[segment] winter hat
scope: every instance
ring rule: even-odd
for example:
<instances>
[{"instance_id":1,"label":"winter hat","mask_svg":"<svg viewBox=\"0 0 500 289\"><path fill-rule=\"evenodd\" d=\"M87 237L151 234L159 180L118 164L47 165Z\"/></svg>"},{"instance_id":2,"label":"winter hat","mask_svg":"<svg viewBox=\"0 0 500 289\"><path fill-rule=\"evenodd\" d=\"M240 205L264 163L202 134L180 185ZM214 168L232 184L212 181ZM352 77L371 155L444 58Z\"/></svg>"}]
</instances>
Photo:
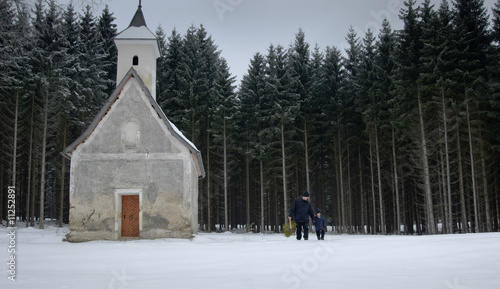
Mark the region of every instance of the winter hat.
<instances>
[{"instance_id":1,"label":"winter hat","mask_svg":"<svg viewBox=\"0 0 500 289\"><path fill-rule=\"evenodd\" d=\"M310 196L309 192L305 191L303 194L303 197L310 197Z\"/></svg>"},{"instance_id":2,"label":"winter hat","mask_svg":"<svg viewBox=\"0 0 500 289\"><path fill-rule=\"evenodd\" d=\"M322 213L321 209L318 208L316 211L316 214L321 213Z\"/></svg>"}]
</instances>

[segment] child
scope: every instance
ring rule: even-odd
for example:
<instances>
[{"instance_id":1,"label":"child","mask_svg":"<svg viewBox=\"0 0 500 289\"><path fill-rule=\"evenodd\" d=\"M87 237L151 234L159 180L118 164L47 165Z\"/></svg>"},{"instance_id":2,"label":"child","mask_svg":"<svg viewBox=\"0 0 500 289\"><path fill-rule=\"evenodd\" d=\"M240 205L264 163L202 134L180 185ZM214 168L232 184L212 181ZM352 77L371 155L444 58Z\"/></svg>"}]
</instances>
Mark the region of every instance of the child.
<instances>
[{"instance_id":1,"label":"child","mask_svg":"<svg viewBox=\"0 0 500 289\"><path fill-rule=\"evenodd\" d=\"M314 223L318 240L324 240L324 236L326 227L326 219L322 216L321 212L322 211L318 208L316 212L316 216L314 218Z\"/></svg>"}]
</instances>

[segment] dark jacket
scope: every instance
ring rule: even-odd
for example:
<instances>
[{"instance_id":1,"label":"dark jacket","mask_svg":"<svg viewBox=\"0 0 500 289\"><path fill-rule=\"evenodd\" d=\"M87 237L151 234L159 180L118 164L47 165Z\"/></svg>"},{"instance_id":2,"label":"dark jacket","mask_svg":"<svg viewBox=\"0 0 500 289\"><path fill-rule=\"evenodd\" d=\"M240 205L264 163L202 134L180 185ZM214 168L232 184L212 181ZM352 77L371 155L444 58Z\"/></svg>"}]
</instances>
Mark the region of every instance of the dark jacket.
<instances>
[{"instance_id":1,"label":"dark jacket","mask_svg":"<svg viewBox=\"0 0 500 289\"><path fill-rule=\"evenodd\" d=\"M326 224L326 220L322 215L319 219L316 215L314 218L314 220L315 230L317 231L321 230L325 230Z\"/></svg>"},{"instance_id":2,"label":"dark jacket","mask_svg":"<svg viewBox=\"0 0 500 289\"><path fill-rule=\"evenodd\" d=\"M302 197L298 197L300 198L295 199L292 205L288 216L293 218L295 222L300 223L310 222L308 216L310 216L313 220L314 216L313 210L309 201L305 201Z\"/></svg>"},{"instance_id":3,"label":"dark jacket","mask_svg":"<svg viewBox=\"0 0 500 289\"><path fill-rule=\"evenodd\" d=\"M326 219L325 219L322 214L319 218L317 215L319 213L323 214L322 213L322 212L319 208L316 210L316 214L314 217L313 222L315 226L315 230L317 231L321 230L325 230L326 228Z\"/></svg>"}]
</instances>

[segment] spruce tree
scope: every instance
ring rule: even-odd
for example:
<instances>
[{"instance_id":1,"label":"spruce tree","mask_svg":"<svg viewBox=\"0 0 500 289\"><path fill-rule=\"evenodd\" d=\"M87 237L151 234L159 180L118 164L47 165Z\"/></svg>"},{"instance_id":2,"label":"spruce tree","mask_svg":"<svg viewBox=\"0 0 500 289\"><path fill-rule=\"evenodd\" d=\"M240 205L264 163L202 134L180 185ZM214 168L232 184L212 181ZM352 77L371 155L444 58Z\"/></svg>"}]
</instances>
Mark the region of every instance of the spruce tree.
<instances>
[{"instance_id":1,"label":"spruce tree","mask_svg":"<svg viewBox=\"0 0 500 289\"><path fill-rule=\"evenodd\" d=\"M379 132L380 123L379 118L382 102L377 91L376 83L378 82L375 64L376 53L375 46L375 38L372 32L368 30L363 41L362 57L360 63L359 74L357 80L357 96L356 103L357 109L361 114L366 125L366 131L369 137L370 152L375 150L373 154L370 154L371 173L372 185L373 207L375 212L377 196L378 198L378 205L380 224L380 229L382 234L386 234L386 229L384 200L382 184L382 175L381 168Z\"/></svg>"},{"instance_id":2,"label":"spruce tree","mask_svg":"<svg viewBox=\"0 0 500 289\"><path fill-rule=\"evenodd\" d=\"M11 1L0 1L0 29L2 37L0 39L0 94L1 92L3 97L10 88L13 80L11 75L8 74L16 67L14 60L11 56L15 48L14 46L16 41L17 33L15 25L15 17L16 17Z\"/></svg>"},{"instance_id":3,"label":"spruce tree","mask_svg":"<svg viewBox=\"0 0 500 289\"><path fill-rule=\"evenodd\" d=\"M383 152L387 155L391 155L391 161L393 180L393 202L395 205L394 232L399 234L402 222L401 217L402 212L401 207L399 179L400 177L398 160L399 154L395 138L393 116L392 101L394 85L393 80L393 76L395 65L394 60L395 40L395 36L388 21L384 20L381 28L376 46L375 61L374 69L377 76L377 80L375 84L375 93L379 103L377 111L380 130L383 139L386 143L380 147L390 147L391 151Z\"/></svg>"},{"instance_id":4,"label":"spruce tree","mask_svg":"<svg viewBox=\"0 0 500 289\"><path fill-rule=\"evenodd\" d=\"M492 20L493 24L492 31L492 38L495 42L497 46L500 44L500 1L498 0L497 0L492 8Z\"/></svg>"},{"instance_id":5,"label":"spruce tree","mask_svg":"<svg viewBox=\"0 0 500 289\"><path fill-rule=\"evenodd\" d=\"M492 39L493 43L491 47L490 58L489 62L490 66L489 70L492 76L490 81L491 101L492 110L489 114L492 120L491 125L500 122L500 1L497 1L492 9L493 11L493 18ZM500 127L494 125L488 127L488 128L493 136L491 148L494 153L495 157L492 157L491 162L497 164L500 160ZM500 219L499 221L500 212L499 214L500 206L500 192L497 190L496 194L494 194L497 203L496 210L497 212L493 227L494 231L499 231Z\"/></svg>"},{"instance_id":6,"label":"spruce tree","mask_svg":"<svg viewBox=\"0 0 500 289\"><path fill-rule=\"evenodd\" d=\"M57 118L54 124L54 130L58 131L59 133L54 145L57 151L62 152L70 142L78 137L79 130L75 129L79 127L78 123L77 112L79 105L79 93L80 85L78 72L80 67L80 58L79 43L80 29L76 14L72 5L70 3L64 12L62 24L63 36L62 45L66 51L67 57L65 68L66 83L68 88L67 92L58 99L54 107ZM67 194L69 184L69 164L64 156L58 155L55 163L58 198L57 200L58 206L58 225L62 228L64 219L68 217L68 213L69 202Z\"/></svg>"},{"instance_id":7,"label":"spruce tree","mask_svg":"<svg viewBox=\"0 0 500 289\"><path fill-rule=\"evenodd\" d=\"M220 182L224 192L224 210L225 230L229 230L229 210L231 209L229 205L229 177L230 179L229 164L234 160L235 154L235 140L236 128L234 116L236 112L236 100L234 90L235 77L231 76L226 60L221 57L217 66L216 79L211 95L211 104L209 110L212 120L211 128L210 132L213 138L212 145L210 149L216 156L222 156L222 158L215 158L214 162L215 170L214 175L216 175L218 182ZM232 197L235 198L234 194Z\"/></svg>"},{"instance_id":8,"label":"spruce tree","mask_svg":"<svg viewBox=\"0 0 500 289\"><path fill-rule=\"evenodd\" d=\"M168 70L166 63L167 43L167 39L164 31L162 26L159 24L155 32L156 37L160 52L160 56L156 60L157 69L156 74L157 78L156 87L156 100L158 104L162 107L162 102L161 95L164 95L167 86L167 82L165 78L165 75Z\"/></svg>"},{"instance_id":9,"label":"spruce tree","mask_svg":"<svg viewBox=\"0 0 500 289\"><path fill-rule=\"evenodd\" d=\"M308 130L309 156L309 160L311 164L310 173L311 191L315 192L315 198L311 200L312 205L318 208L323 208L326 214L326 203L327 197L326 185L327 175L326 177L327 161L326 157L328 154L329 149L328 145L331 139L327 135L328 128L327 105L329 101L323 91L325 79L323 73L323 66L325 61L325 57L317 44L311 54L310 73L310 109Z\"/></svg>"},{"instance_id":10,"label":"spruce tree","mask_svg":"<svg viewBox=\"0 0 500 289\"><path fill-rule=\"evenodd\" d=\"M500 0L498 0L492 9L493 13L493 20L492 18L493 26L491 32L493 44L491 47L490 58L490 66L489 70L492 74L492 78L490 83L492 95L491 101L493 110L490 114L495 121L494 123L500 119ZM492 145L492 149L496 152L500 152L500 129L497 125L496 127L490 128L493 130L494 140ZM500 195L496 197L500 200Z\"/></svg>"},{"instance_id":11,"label":"spruce tree","mask_svg":"<svg viewBox=\"0 0 500 289\"><path fill-rule=\"evenodd\" d=\"M21 118L22 106L23 86L22 80L25 76L23 61L23 37L18 36L22 30L19 30L19 26L16 22L17 17L22 18L22 15L16 15L14 8L9 0L0 2L0 41L0 133L2 137L0 144L0 183L3 187L12 186L17 188L16 192L20 190L17 185L18 165L18 154L20 144L19 140L21 136L19 123ZM0 225L3 224L3 210L5 205L3 196L5 192L0 192ZM8 224L8 226L15 226L15 224Z\"/></svg>"},{"instance_id":12,"label":"spruce tree","mask_svg":"<svg viewBox=\"0 0 500 289\"><path fill-rule=\"evenodd\" d=\"M347 193L351 187L350 173L350 163L353 158L354 153L349 148L357 147L362 138L362 131L363 129L361 116L356 110L355 106L356 90L356 82L359 76L360 63L361 59L361 46L359 38L357 34L351 26L345 39L346 39L348 46L345 50L346 55L343 61L345 72L345 82L339 98L335 99L336 103L334 121L335 128L333 158L336 162L335 167L336 182L338 198L338 208L337 208L339 224L341 231L346 232L350 226L351 220L348 208L349 197ZM343 142L346 148L344 151Z\"/></svg>"},{"instance_id":13,"label":"spruce tree","mask_svg":"<svg viewBox=\"0 0 500 289\"><path fill-rule=\"evenodd\" d=\"M107 83L107 88L105 91L106 95L111 95L116 86L117 77L116 75L117 59L118 53L115 45L113 39L117 34L117 26L114 22L115 18L112 13L110 13L108 5L106 5L101 15L98 20L98 29L100 37L100 42L101 40L103 45L102 47L104 56L103 59L104 64L103 69L106 73L106 77L109 81Z\"/></svg>"},{"instance_id":14,"label":"spruce tree","mask_svg":"<svg viewBox=\"0 0 500 289\"><path fill-rule=\"evenodd\" d=\"M288 57L282 46L275 47L271 45L268 51L267 62L267 81L266 92L264 96L261 100L261 108L264 115L265 126L261 132L267 136L265 138L268 160L265 164L269 166L269 176L278 175L282 179L283 193L284 222L286 223L288 219L286 214L289 209L289 200L287 170L287 161L290 150L289 148L295 144L290 140L296 140L299 134L298 130L295 126L300 109L300 94L292 87L297 84L292 75L293 60L288 63L287 59ZM277 160L281 160L281 164L278 164ZM281 168L280 172L275 168ZM289 57L293 59L293 55Z\"/></svg>"},{"instance_id":15,"label":"spruce tree","mask_svg":"<svg viewBox=\"0 0 500 289\"><path fill-rule=\"evenodd\" d=\"M457 69L460 74L458 83L463 95L461 106L465 116L465 124L467 130L470 166L470 175L474 216L474 232L487 231L492 231L490 198L488 190L488 180L484 177L479 183L476 174L477 161L479 158L481 175L486 176L486 156L490 153L488 149L490 138L482 133L487 121L487 116L485 112L491 109L489 100L490 96L488 85L487 57L490 46L490 38L488 34L488 16L482 0L474 0L468 1L456 0L452 2L454 7L453 20L456 35L455 44L460 53L458 57L459 61ZM479 206L484 202L484 208Z\"/></svg>"},{"instance_id":16,"label":"spruce tree","mask_svg":"<svg viewBox=\"0 0 500 289\"><path fill-rule=\"evenodd\" d=\"M409 144L418 144L414 153L418 162L416 166L420 168L419 173L420 179L417 181L423 186L423 191L422 196L424 201L425 221L427 228L427 233L435 235L436 227L434 212L433 191L432 191L430 170L429 165L429 146L424 113L424 95L422 91L422 87L419 82L419 77L422 67L421 56L423 47L422 34L422 21L422 16L426 16L425 10L422 14L420 9L415 7L415 1L411 0L404 3L406 8L402 9L400 17L404 23L404 27L399 33L397 56L397 80L398 106L395 108L397 112L396 133L400 138L405 138ZM417 127L412 126L412 122L418 123ZM412 129L416 129L417 133L412 133ZM416 228L420 231L420 225ZM416 138L411 140L414 135Z\"/></svg>"},{"instance_id":17,"label":"spruce tree","mask_svg":"<svg viewBox=\"0 0 500 289\"><path fill-rule=\"evenodd\" d=\"M330 201L328 205L331 213L332 225L339 225L338 210L335 202L336 198L335 194L339 192L332 181L334 180L338 166L336 162L336 155L335 153L338 141L337 140L339 125L337 125L340 116L341 106L341 96L345 86L345 77L346 73L342 64L343 59L341 51L334 47L326 47L325 54L325 59L321 69L321 86L323 92L321 96L322 101L317 104L322 108L323 121L321 129L322 141L324 147L325 159L328 160L326 164L326 174L332 178L327 178L325 186L331 187L329 197Z\"/></svg>"},{"instance_id":18,"label":"spruce tree","mask_svg":"<svg viewBox=\"0 0 500 289\"><path fill-rule=\"evenodd\" d=\"M173 29L165 44L165 48L161 56L158 60L158 86L157 101L170 119L177 125L180 125L182 116L181 81L181 72L183 68L182 52L183 48L183 43L181 35L177 33L176 29Z\"/></svg>"},{"instance_id":19,"label":"spruce tree","mask_svg":"<svg viewBox=\"0 0 500 289\"><path fill-rule=\"evenodd\" d=\"M107 61L108 54L104 46L106 43L102 41L98 28L97 19L93 16L90 6L86 6L84 13L80 18L80 28L79 30L80 42L78 46L79 50L79 58L80 68L78 72L78 79L80 86L78 91L80 100L79 105L78 112L80 124L80 133L84 131L93 119L104 103L108 96L105 92L112 86L113 80L109 79L107 73L107 68L113 64Z\"/></svg>"},{"instance_id":20,"label":"spruce tree","mask_svg":"<svg viewBox=\"0 0 500 289\"><path fill-rule=\"evenodd\" d=\"M304 152L297 151L296 154L305 156L300 163L304 162L304 169L299 170L305 172L305 191L311 191L310 185L309 150L308 140L309 142L309 132L311 109L311 96L310 91L311 87L310 62L310 56L309 45L305 39L305 34L301 28L297 34L296 34L294 43L290 48L289 58L290 72L292 83L293 92L299 96L298 101L300 101L300 117L298 117L296 126L302 130L302 136L294 141L298 143L303 143L303 148L299 149Z\"/></svg>"},{"instance_id":21,"label":"spruce tree","mask_svg":"<svg viewBox=\"0 0 500 289\"><path fill-rule=\"evenodd\" d=\"M210 108L214 105L212 96L216 85L217 74L216 73L220 54L212 38L201 24L196 33L196 38L199 49L197 53L200 58L201 62L197 63L199 69L199 73L195 80L194 86L197 87L198 100L197 109L199 113L197 116L198 135L193 137L193 141L198 145L207 164L207 190L208 194L212 190L217 201L215 204L217 208L223 206L222 189L222 185L210 187L210 178L215 175L216 169L212 164L215 159L211 155L215 155L211 150L212 143L214 138L211 132L212 128L212 117L210 113ZM220 211L215 209L217 219L221 221ZM211 207L207 206L208 212L211 212ZM226 226L223 230L229 230Z\"/></svg>"},{"instance_id":22,"label":"spruce tree","mask_svg":"<svg viewBox=\"0 0 500 289\"><path fill-rule=\"evenodd\" d=\"M451 179L451 148L449 139L452 137L452 132L449 128L453 117L451 117L451 104L450 100L454 93L450 93L456 85L454 77L455 66L454 62L457 52L453 47L450 40L452 36L451 15L447 1L443 1L438 11L431 10L428 14L427 22L422 25L423 34L422 39L425 44L422 50L421 61L422 59L422 72L419 80L422 86L422 91L432 99L430 101L440 104L435 106L428 106L427 115L439 115L439 118L434 118L428 123L435 122L429 126L439 128L432 133L431 142L438 144L444 144L436 147L433 158L436 159L436 175L439 176L440 181L436 181L435 187L439 188L440 195L439 200L441 208L443 224L443 230L451 232L453 225L453 217Z\"/></svg>"},{"instance_id":23,"label":"spruce tree","mask_svg":"<svg viewBox=\"0 0 500 289\"><path fill-rule=\"evenodd\" d=\"M198 141L197 137L201 128L198 124L201 113L201 107L199 104L200 99L207 96L208 90L206 86L202 69L204 62L200 52L201 48L201 44L197 36L197 29L192 25L187 31L183 39L182 48L182 62L180 70L180 85L181 87L179 99L179 104L182 115L178 117L175 123L188 137L192 141Z\"/></svg>"},{"instance_id":24,"label":"spruce tree","mask_svg":"<svg viewBox=\"0 0 500 289\"><path fill-rule=\"evenodd\" d=\"M260 153L258 139L258 133L260 128L259 124L261 120L259 106L260 98L264 95L266 83L265 60L263 54L256 53L250 61L248 73L243 76L238 94L240 101L240 108L238 114L238 125L241 131L241 145L244 149L245 177L246 205L246 215L247 229L250 229L253 220L257 221L254 215L259 215L252 212L253 207L250 202L260 204L260 201L252 200L252 193L251 188L254 188L253 180L254 164L258 160ZM264 195L261 189L259 195Z\"/></svg>"},{"instance_id":25,"label":"spruce tree","mask_svg":"<svg viewBox=\"0 0 500 289\"><path fill-rule=\"evenodd\" d=\"M64 99L69 94L67 88L68 80L64 73L64 69L67 63L67 54L63 44L61 18L55 1L50 1L48 9L44 12L42 0L36 3L35 20L35 48L31 51L30 60L32 66L35 85L35 89L34 93L42 100L41 117L42 121L41 134L40 178L40 188L39 192L40 200L40 229L44 229L44 222L46 206L45 197L49 197L49 206L54 198L53 184L45 181L52 178L54 173L54 154L47 154L49 153L54 141L53 129L58 119L57 111L58 105L58 100Z\"/></svg>"}]
</instances>

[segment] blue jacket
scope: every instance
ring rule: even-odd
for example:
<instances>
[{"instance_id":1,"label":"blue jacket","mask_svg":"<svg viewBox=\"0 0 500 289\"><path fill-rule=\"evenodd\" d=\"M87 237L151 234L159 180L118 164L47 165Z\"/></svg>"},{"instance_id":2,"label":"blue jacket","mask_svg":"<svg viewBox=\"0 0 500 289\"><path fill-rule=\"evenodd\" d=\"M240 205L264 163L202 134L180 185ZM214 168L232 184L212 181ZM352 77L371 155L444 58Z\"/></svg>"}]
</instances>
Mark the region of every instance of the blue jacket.
<instances>
[{"instance_id":1,"label":"blue jacket","mask_svg":"<svg viewBox=\"0 0 500 289\"><path fill-rule=\"evenodd\" d=\"M326 226L326 220L322 215L319 219L316 215L314 218L314 219L315 231L324 230Z\"/></svg>"},{"instance_id":2,"label":"blue jacket","mask_svg":"<svg viewBox=\"0 0 500 289\"><path fill-rule=\"evenodd\" d=\"M305 201L302 197L298 197L300 198L295 199L292 205L288 216L293 218L295 222L300 223L304 223L309 222L309 215L313 220L314 216L313 210L309 201Z\"/></svg>"}]
</instances>

